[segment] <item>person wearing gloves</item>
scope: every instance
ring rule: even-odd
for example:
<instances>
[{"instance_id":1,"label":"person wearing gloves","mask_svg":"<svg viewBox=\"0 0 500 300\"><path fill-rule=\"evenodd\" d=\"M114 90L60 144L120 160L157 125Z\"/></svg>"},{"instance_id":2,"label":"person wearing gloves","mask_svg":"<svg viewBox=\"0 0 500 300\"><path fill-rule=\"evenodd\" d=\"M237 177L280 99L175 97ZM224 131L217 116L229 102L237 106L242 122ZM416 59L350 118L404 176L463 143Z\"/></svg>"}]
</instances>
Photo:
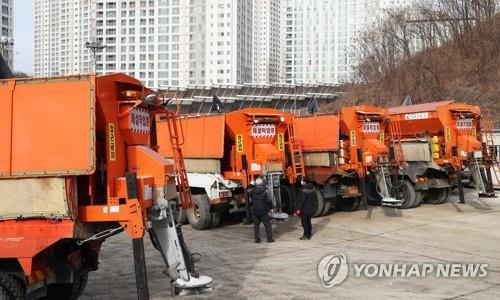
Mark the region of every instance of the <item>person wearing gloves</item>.
<instances>
[{"instance_id":1,"label":"person wearing gloves","mask_svg":"<svg viewBox=\"0 0 500 300\"><path fill-rule=\"evenodd\" d=\"M301 188L298 200L298 205L294 215L301 217L301 224L303 228L303 235L299 240L310 240L312 233L312 228L311 219L316 209L317 198L316 191L314 186L307 177L303 177L301 181L302 188Z\"/></svg>"},{"instance_id":2,"label":"person wearing gloves","mask_svg":"<svg viewBox=\"0 0 500 300\"><path fill-rule=\"evenodd\" d=\"M271 219L269 215L272 211L272 197L270 192L266 186L265 187L264 180L260 177L255 180L255 186L249 189L248 192L252 202L253 213L254 219L254 225L255 243L261 243L260 234L260 224L263 223L265 228L266 234L267 242L270 243L274 242L272 235Z\"/></svg>"}]
</instances>

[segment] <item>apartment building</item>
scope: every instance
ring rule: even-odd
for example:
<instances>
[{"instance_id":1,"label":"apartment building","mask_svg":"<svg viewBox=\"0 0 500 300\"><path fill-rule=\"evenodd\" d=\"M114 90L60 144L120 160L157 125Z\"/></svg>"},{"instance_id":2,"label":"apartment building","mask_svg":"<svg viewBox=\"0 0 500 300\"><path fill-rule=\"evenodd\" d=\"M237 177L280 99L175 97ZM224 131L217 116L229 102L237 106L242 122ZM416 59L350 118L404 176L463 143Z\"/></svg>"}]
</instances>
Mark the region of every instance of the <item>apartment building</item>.
<instances>
[{"instance_id":1,"label":"apartment building","mask_svg":"<svg viewBox=\"0 0 500 300\"><path fill-rule=\"evenodd\" d=\"M13 68L13 0L1 0L1 23L0 50L2 55L11 69Z\"/></svg>"},{"instance_id":2,"label":"apartment building","mask_svg":"<svg viewBox=\"0 0 500 300\"><path fill-rule=\"evenodd\" d=\"M360 33L378 23L384 17L387 10L400 6L407 5L413 1L393 0L332 0L328 1L308 0L285 0L282 5L281 40L281 81L289 83L341 83L351 81L356 54L356 39Z\"/></svg>"},{"instance_id":3,"label":"apartment building","mask_svg":"<svg viewBox=\"0 0 500 300\"><path fill-rule=\"evenodd\" d=\"M251 82L264 84L281 82L292 83L337 83L350 81L356 51L355 40L359 33L380 20L385 10L406 2L401 0L333 0L327 1L309 0L147 0L35 0L35 76L48 76L85 73L94 71L99 74L124 72L139 79L149 87L200 85L231 85ZM85 46L85 42L97 42L106 47L93 55Z\"/></svg>"},{"instance_id":4,"label":"apartment building","mask_svg":"<svg viewBox=\"0 0 500 300\"><path fill-rule=\"evenodd\" d=\"M97 0L96 40L107 47L97 55L96 73L124 72L139 79L147 85L153 87L186 85L235 84L252 81L252 27L253 13L252 1L248 0L233 1L229 0L206 1L202 0L181 1L176 0L122 1Z\"/></svg>"},{"instance_id":5,"label":"apartment building","mask_svg":"<svg viewBox=\"0 0 500 300\"><path fill-rule=\"evenodd\" d=\"M95 40L95 0L34 0L34 53L34 75L38 77L51 76L56 76L86 73L92 72L94 63L91 52L85 46L85 42Z\"/></svg>"},{"instance_id":6,"label":"apartment building","mask_svg":"<svg viewBox=\"0 0 500 300\"><path fill-rule=\"evenodd\" d=\"M280 66L280 38L281 0L256 0L254 3L254 9L253 28L254 32L253 41L254 52L253 61L253 83L266 84L279 82Z\"/></svg>"}]
</instances>

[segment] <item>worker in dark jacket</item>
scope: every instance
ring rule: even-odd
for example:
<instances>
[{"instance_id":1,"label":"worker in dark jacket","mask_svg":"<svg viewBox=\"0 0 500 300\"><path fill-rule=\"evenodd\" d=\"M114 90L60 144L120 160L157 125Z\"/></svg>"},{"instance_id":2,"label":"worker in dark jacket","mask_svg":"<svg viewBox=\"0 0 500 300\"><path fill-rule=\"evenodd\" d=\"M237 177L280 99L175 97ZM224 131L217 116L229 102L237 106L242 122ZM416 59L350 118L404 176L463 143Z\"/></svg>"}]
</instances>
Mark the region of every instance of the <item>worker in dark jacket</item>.
<instances>
[{"instance_id":1,"label":"worker in dark jacket","mask_svg":"<svg viewBox=\"0 0 500 300\"><path fill-rule=\"evenodd\" d=\"M261 243L260 234L260 223L263 223L266 231L267 242L270 243L275 241L272 238L272 234L271 219L269 215L272 211L272 197L270 192L264 184L264 180L260 177L255 180L255 186L248 190L248 193L251 199L253 208L255 243Z\"/></svg>"},{"instance_id":2,"label":"worker in dark jacket","mask_svg":"<svg viewBox=\"0 0 500 300\"><path fill-rule=\"evenodd\" d=\"M299 196L297 209L294 214L301 217L301 224L303 228L303 235L299 240L310 240L312 233L312 228L311 219L314 214L316 207L317 199L316 190L314 186L307 177L304 177L301 182L302 186Z\"/></svg>"}]
</instances>

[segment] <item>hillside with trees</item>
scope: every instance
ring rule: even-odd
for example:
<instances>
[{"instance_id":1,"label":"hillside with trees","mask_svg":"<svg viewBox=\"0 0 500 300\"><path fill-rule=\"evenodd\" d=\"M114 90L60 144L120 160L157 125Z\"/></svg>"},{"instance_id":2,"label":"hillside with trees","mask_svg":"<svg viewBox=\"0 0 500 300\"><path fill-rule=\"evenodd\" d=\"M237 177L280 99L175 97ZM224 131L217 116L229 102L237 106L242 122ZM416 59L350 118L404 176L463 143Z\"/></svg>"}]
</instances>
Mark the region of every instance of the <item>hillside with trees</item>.
<instances>
[{"instance_id":1,"label":"hillside with trees","mask_svg":"<svg viewBox=\"0 0 500 300\"><path fill-rule=\"evenodd\" d=\"M497 13L500 1L482 0L438 0L436 1L423 1L412 7L388 12L387 17L382 23L361 35L357 42L357 53L354 84L343 86L339 89L345 93L338 101L323 108L324 111L336 110L344 105L361 104L373 104L385 106L397 105L409 94L415 103L449 99L471 103L490 109L493 116L500 120L500 17Z\"/></svg>"}]
</instances>

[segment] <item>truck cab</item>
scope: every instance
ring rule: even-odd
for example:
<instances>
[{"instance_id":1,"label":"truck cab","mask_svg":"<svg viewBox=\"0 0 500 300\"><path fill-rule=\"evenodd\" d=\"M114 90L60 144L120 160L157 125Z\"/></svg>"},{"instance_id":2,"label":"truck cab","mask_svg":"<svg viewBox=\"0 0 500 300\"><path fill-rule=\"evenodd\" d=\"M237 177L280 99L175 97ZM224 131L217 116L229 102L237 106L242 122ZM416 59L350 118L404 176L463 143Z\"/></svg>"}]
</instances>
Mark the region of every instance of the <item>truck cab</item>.
<instances>
[{"instance_id":1,"label":"truck cab","mask_svg":"<svg viewBox=\"0 0 500 300\"><path fill-rule=\"evenodd\" d=\"M290 192L287 186L293 176L287 166L287 130L292 121L291 115L273 109L259 108L248 108L243 110L221 114L194 116L183 116L180 120L182 131L182 145L191 191L193 195L193 209L183 212L187 220L195 229L205 229L218 226L222 213L234 213L247 212L249 208L246 191L257 177L263 177L273 194L273 202L278 214L287 210L291 200ZM159 151L163 156L168 158L172 157L168 138L169 134L160 117L157 123L157 132L159 144Z\"/></svg>"},{"instance_id":2,"label":"truck cab","mask_svg":"<svg viewBox=\"0 0 500 300\"><path fill-rule=\"evenodd\" d=\"M416 195L431 204L438 204L446 202L453 187L457 185L461 172L466 168L470 171L480 195L490 195L494 194L486 179L483 156L483 144L481 140L481 110L476 106L447 100L443 101L390 108L391 122L395 123L400 129L401 142L404 158L407 163L407 168L402 171L403 179L413 183Z\"/></svg>"}]
</instances>

